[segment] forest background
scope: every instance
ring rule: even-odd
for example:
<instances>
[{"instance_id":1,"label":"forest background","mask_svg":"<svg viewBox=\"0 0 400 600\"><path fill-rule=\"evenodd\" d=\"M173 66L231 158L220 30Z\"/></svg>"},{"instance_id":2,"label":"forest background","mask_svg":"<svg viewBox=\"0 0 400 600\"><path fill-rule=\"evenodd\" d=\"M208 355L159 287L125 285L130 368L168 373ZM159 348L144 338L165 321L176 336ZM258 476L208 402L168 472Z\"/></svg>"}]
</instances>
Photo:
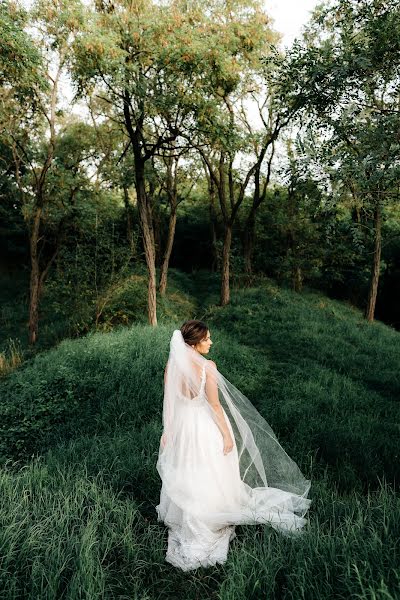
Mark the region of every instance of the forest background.
<instances>
[{"instance_id":1,"label":"forest background","mask_svg":"<svg viewBox=\"0 0 400 600\"><path fill-rule=\"evenodd\" d=\"M400 248L400 9L397 0L334 0L318 5L302 34L284 49L264 4L256 0L95 0L39 0L27 3L0 1L0 599L29 599L246 600L396 600L400 597L399 530ZM299 539L285 539L265 524L238 527L226 564L189 574L179 572L165 562L167 528L155 519L161 484L155 467L162 428L163 375L171 332L189 318L205 319L214 340L210 356L224 375L245 394L273 428L284 448L312 483L308 526ZM65 102L66 85L73 94Z\"/></svg>"},{"instance_id":2,"label":"forest background","mask_svg":"<svg viewBox=\"0 0 400 600\"><path fill-rule=\"evenodd\" d=\"M301 37L284 50L260 1L214 2L97 2L93 4L42 0L26 10L16 2L0 3L1 37L0 189L2 306L1 313L3 357L24 349L29 355L39 343L43 348L65 337L144 319L155 326L167 294L169 268L195 273L203 269L220 274L220 305L229 304L231 285L249 285L266 276L301 293L306 285L361 308L369 322L376 317L396 328L400 327L399 302L400 229L399 212L399 11L396 1L332 2L317 8ZM68 80L75 94L70 106L63 104L62 82ZM84 103L85 110L80 117L73 104Z\"/></svg>"}]
</instances>

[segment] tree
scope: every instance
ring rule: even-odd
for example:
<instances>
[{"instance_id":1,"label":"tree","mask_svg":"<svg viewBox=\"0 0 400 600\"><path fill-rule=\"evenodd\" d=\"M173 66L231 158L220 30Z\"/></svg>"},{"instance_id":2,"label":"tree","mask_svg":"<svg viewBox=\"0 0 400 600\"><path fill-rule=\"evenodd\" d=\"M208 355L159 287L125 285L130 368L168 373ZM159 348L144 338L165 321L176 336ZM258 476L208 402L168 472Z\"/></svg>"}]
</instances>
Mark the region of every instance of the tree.
<instances>
[{"instance_id":1,"label":"tree","mask_svg":"<svg viewBox=\"0 0 400 600\"><path fill-rule=\"evenodd\" d=\"M197 117L197 136L195 145L202 158L207 172L211 211L213 215L214 194L218 198L224 233L222 253L220 305L226 305L230 299L230 256L233 228L250 182L253 176L260 170L268 148L276 138L277 131L263 137L259 148L257 144L253 145L254 135L244 128L243 105L254 93L261 57L269 54L273 42L277 39L277 35L271 30L268 18L259 3L253 3L246 12L244 18L241 10L244 6L238 3L228 8L224 17L225 30L232 44L227 46L226 69L210 75L211 93L204 110L200 111ZM240 32L238 38L232 32Z\"/></svg>"},{"instance_id":2,"label":"tree","mask_svg":"<svg viewBox=\"0 0 400 600\"><path fill-rule=\"evenodd\" d=\"M52 251L49 251L49 241L44 225L53 197L51 174L57 169L55 162L58 133L57 126L63 121L59 109L59 83L67 62L68 49L74 29L78 26L79 5L72 2L67 10L63 4L39 0L29 14L14 3L1 7L1 22L5 51L2 66L4 92L1 119L1 131L3 142L12 149L14 180L21 198L24 217L28 228L31 266L30 279L29 324L29 340L32 345L37 341L39 318L39 302L45 280L58 252L61 232L64 224L64 214L60 215ZM23 28L29 24L34 26L35 35L30 38ZM71 202L76 191L71 191Z\"/></svg>"},{"instance_id":3,"label":"tree","mask_svg":"<svg viewBox=\"0 0 400 600\"><path fill-rule=\"evenodd\" d=\"M313 180L307 168L307 163L303 164L297 155L290 139L287 143L287 154L288 158L287 165L281 169L281 175L285 184L284 222L281 227L286 239L285 258L283 262L283 268L289 269L292 288L297 292L302 292L304 278L311 277L317 272L322 263L321 248L321 224L318 219L322 203L322 194L317 182Z\"/></svg>"},{"instance_id":4,"label":"tree","mask_svg":"<svg viewBox=\"0 0 400 600\"><path fill-rule=\"evenodd\" d=\"M114 118L124 126L127 138L126 151L132 150L135 164L135 185L147 266L149 274L148 295L148 314L150 323L156 325L155 248L152 202L145 166L159 154L186 139L190 145L196 145L197 135L204 125L211 122L219 106L229 104L229 94L240 82L244 66L261 46L265 47L265 37L268 33L267 19L258 0L236 0L228 5L220 0L207 8L202 2L173 0L165 3L123 2L96 2L97 14L88 14L86 30L75 43L75 63L74 74L81 90L89 94L95 91L114 107ZM223 287L226 291L231 226L227 215ZM234 209L233 219L238 209Z\"/></svg>"},{"instance_id":5,"label":"tree","mask_svg":"<svg viewBox=\"0 0 400 600\"><path fill-rule=\"evenodd\" d=\"M371 214L374 238L374 246L372 254L370 283L365 315L368 321L373 321L379 282L382 239L382 223L386 205L398 199L398 184L400 169L400 106L399 101L400 79L399 66L400 54L400 8L395 0L365 0L355 3L345 0L334 0L326 7L321 7L315 12L313 20L304 37L305 45L296 44L298 75L306 84L302 94L308 110L310 128L324 127L324 142L320 147L320 159L327 165L333 179L340 180L352 196L357 207L362 206L367 213Z\"/></svg>"},{"instance_id":6,"label":"tree","mask_svg":"<svg viewBox=\"0 0 400 600\"><path fill-rule=\"evenodd\" d=\"M96 12L87 14L87 26L76 41L74 75L81 92L90 95L95 92L113 107L113 118L124 127L126 138L125 152L132 151L134 159L134 182L148 274L148 316L150 324L157 325L156 302L156 292L155 245L152 200L147 166L159 152L177 139L180 130L193 112L201 89L200 81L205 71L203 60L207 47L207 28L202 28L200 11L181 10L178 3L161 4L154 2L96 2Z\"/></svg>"},{"instance_id":7,"label":"tree","mask_svg":"<svg viewBox=\"0 0 400 600\"><path fill-rule=\"evenodd\" d=\"M167 287L168 271L170 259L173 247L177 217L177 213L179 205L188 198L198 179L193 162L188 154L188 150L184 148L174 154L169 151L162 153L155 169L158 174L160 189L165 194L169 208L167 237L165 243L162 259L159 282L159 291L161 296L165 295ZM182 159L186 161L186 165L182 164ZM162 161L164 169L160 166Z\"/></svg>"}]
</instances>

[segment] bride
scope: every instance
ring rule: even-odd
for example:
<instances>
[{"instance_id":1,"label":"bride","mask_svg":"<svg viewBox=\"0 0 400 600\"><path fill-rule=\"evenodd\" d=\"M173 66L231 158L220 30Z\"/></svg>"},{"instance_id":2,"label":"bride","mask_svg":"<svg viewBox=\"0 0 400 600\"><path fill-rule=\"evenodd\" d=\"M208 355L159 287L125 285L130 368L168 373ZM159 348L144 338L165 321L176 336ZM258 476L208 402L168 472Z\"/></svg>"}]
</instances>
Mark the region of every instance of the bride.
<instances>
[{"instance_id":1,"label":"bride","mask_svg":"<svg viewBox=\"0 0 400 600\"><path fill-rule=\"evenodd\" d=\"M170 352L164 376L163 429L156 468L162 481L159 503L156 507L158 521L162 521L168 528L168 546L165 560L184 571L226 562L230 541L236 536L235 524L267 523L285 535L297 535L307 522L304 516L312 502L307 497L312 483L305 478L296 464L282 448L270 426L245 396L218 371L215 361L204 359L212 344L209 329L203 321L190 320L174 331L170 343Z\"/></svg>"}]
</instances>

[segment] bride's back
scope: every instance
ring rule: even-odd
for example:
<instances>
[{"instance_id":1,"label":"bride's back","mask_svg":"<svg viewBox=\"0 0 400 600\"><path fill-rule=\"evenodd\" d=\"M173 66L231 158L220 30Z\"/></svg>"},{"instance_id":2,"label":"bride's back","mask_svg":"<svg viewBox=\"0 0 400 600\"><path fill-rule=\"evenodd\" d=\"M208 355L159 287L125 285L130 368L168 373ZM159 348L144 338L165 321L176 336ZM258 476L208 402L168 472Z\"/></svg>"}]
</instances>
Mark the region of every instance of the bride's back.
<instances>
[{"instance_id":1,"label":"bride's back","mask_svg":"<svg viewBox=\"0 0 400 600\"><path fill-rule=\"evenodd\" d=\"M195 389L191 389L191 387L186 379L182 381L182 385L180 391L182 395L189 399L193 399L198 397L202 390L204 386L205 374L205 362L202 367L201 366L192 362L191 365L196 378L196 384Z\"/></svg>"}]
</instances>

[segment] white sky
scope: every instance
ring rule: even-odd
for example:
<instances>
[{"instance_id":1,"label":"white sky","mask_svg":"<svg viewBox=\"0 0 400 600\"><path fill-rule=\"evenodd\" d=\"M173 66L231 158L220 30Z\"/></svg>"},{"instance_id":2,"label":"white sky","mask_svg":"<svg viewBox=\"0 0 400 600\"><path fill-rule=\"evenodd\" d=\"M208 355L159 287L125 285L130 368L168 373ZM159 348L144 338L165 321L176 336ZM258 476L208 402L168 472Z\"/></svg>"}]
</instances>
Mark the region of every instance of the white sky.
<instances>
[{"instance_id":1,"label":"white sky","mask_svg":"<svg viewBox=\"0 0 400 600\"><path fill-rule=\"evenodd\" d=\"M264 5L268 14L274 19L273 28L283 34L283 38L282 42L284 46L290 46L296 36L300 35L302 26L307 23L310 17L312 10L321 2L316 0L265 0Z\"/></svg>"}]
</instances>

